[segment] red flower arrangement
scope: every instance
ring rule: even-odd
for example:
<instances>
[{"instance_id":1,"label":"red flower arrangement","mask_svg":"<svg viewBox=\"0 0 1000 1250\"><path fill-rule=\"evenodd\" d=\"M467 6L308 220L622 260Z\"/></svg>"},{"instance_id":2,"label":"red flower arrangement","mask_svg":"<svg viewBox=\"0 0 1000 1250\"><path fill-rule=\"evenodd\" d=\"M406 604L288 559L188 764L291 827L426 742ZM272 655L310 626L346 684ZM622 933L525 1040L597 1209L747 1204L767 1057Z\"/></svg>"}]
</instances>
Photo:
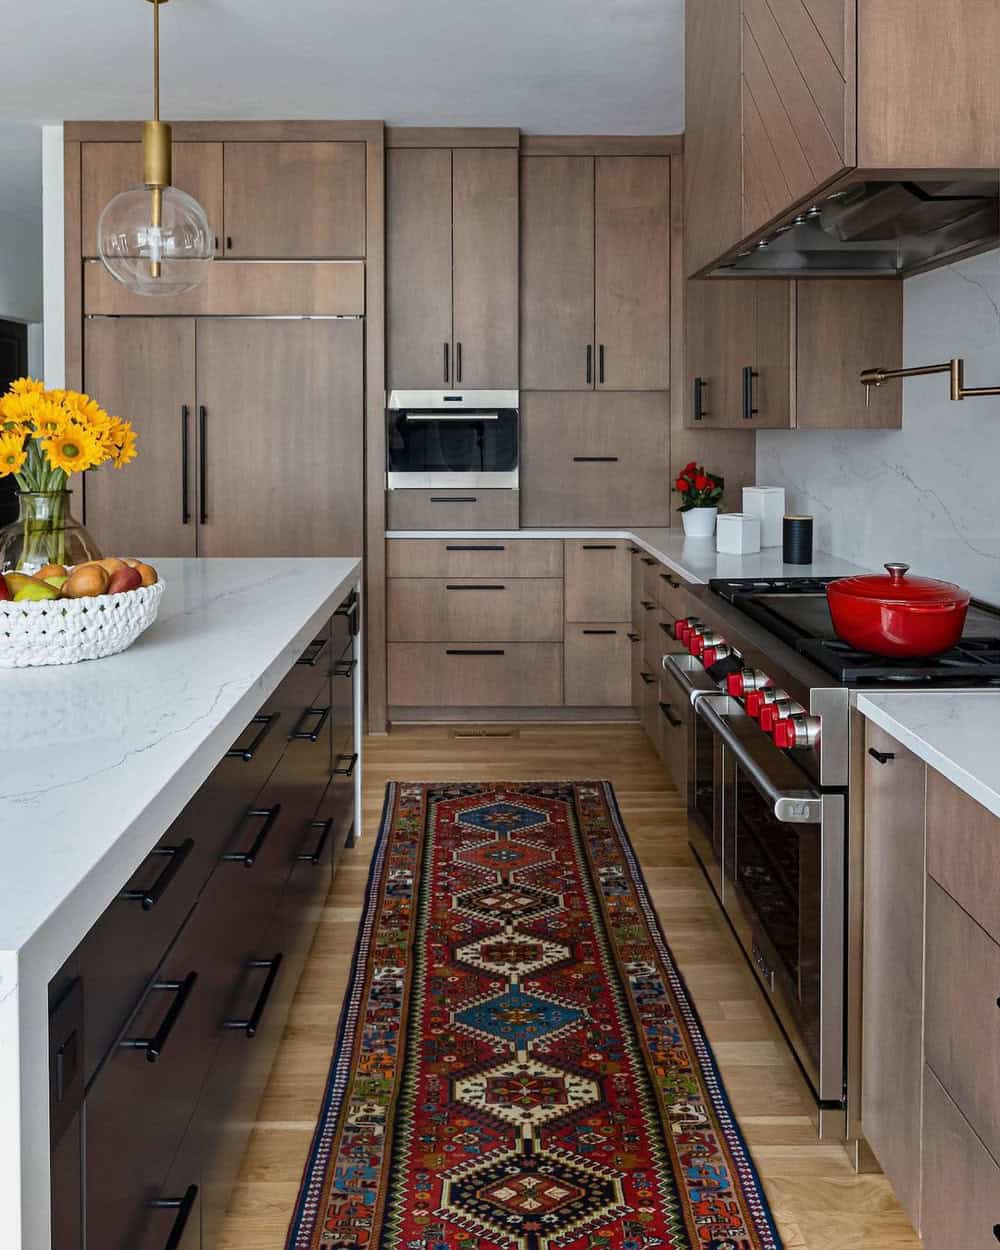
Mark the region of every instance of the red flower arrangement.
<instances>
[{"instance_id":1,"label":"red flower arrangement","mask_svg":"<svg viewBox=\"0 0 1000 1250\"><path fill-rule=\"evenodd\" d=\"M724 479L719 475L706 472L705 468L692 460L681 472L674 485L674 490L681 495L682 501L678 510L682 512L701 507L717 507L721 501L724 489Z\"/></svg>"}]
</instances>

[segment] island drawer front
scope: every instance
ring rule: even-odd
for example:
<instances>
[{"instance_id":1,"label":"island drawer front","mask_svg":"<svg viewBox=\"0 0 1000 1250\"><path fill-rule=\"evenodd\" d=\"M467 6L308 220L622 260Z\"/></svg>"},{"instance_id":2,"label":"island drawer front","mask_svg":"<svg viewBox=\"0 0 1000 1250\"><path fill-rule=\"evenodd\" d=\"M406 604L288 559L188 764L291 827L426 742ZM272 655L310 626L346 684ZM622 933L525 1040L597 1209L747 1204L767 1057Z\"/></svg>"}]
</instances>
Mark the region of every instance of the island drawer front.
<instances>
[{"instance_id":1,"label":"island drawer front","mask_svg":"<svg viewBox=\"0 0 1000 1250\"><path fill-rule=\"evenodd\" d=\"M565 648L565 702L567 706L624 708L631 705L631 646L628 636L630 626L598 623L570 623L566 625Z\"/></svg>"},{"instance_id":2,"label":"island drawer front","mask_svg":"<svg viewBox=\"0 0 1000 1250\"><path fill-rule=\"evenodd\" d=\"M388 636L390 642L560 642L563 634L563 580L526 578L504 579L479 577L448 579L414 578L390 579L388 583Z\"/></svg>"},{"instance_id":3,"label":"island drawer front","mask_svg":"<svg viewBox=\"0 0 1000 1250\"><path fill-rule=\"evenodd\" d=\"M1000 820L985 808L935 770L928 771L927 804L927 869L929 874L1000 944L1000 909L997 905L997 881L1000 876Z\"/></svg>"},{"instance_id":4,"label":"island drawer front","mask_svg":"<svg viewBox=\"0 0 1000 1250\"><path fill-rule=\"evenodd\" d=\"M523 577L558 578L563 576L563 544L561 540L492 538L469 537L433 539L396 539L387 541L388 577L393 578Z\"/></svg>"},{"instance_id":5,"label":"island drawer front","mask_svg":"<svg viewBox=\"0 0 1000 1250\"><path fill-rule=\"evenodd\" d=\"M929 1068L924 1068L923 1173L921 1236L925 1250L995 1250L1000 1222L1000 1165L989 1153Z\"/></svg>"},{"instance_id":6,"label":"island drawer front","mask_svg":"<svg viewBox=\"0 0 1000 1250\"><path fill-rule=\"evenodd\" d=\"M553 643L447 644L390 643L388 648L389 662L389 704L401 707L501 707L560 706L563 700L563 645Z\"/></svg>"},{"instance_id":7,"label":"island drawer front","mask_svg":"<svg viewBox=\"0 0 1000 1250\"><path fill-rule=\"evenodd\" d=\"M1000 947L933 881L928 881L927 890L924 1059L989 1149L1000 1159L1000 999Z\"/></svg>"},{"instance_id":8,"label":"island drawer front","mask_svg":"<svg viewBox=\"0 0 1000 1250\"><path fill-rule=\"evenodd\" d=\"M504 530L517 529L519 525L519 494L517 490L503 489L453 489L437 490L405 489L387 492L387 528L394 530Z\"/></svg>"}]
</instances>

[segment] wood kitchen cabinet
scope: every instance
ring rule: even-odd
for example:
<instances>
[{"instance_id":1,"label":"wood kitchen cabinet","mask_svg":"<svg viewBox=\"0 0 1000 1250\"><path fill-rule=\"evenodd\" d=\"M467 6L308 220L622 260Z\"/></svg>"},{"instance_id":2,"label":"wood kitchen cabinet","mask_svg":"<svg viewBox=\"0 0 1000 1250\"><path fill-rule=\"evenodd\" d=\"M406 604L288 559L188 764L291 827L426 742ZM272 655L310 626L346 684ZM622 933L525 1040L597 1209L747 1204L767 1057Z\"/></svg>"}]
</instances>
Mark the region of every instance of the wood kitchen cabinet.
<instances>
[{"instance_id":1,"label":"wood kitchen cabinet","mask_svg":"<svg viewBox=\"0 0 1000 1250\"><path fill-rule=\"evenodd\" d=\"M626 156L529 156L522 158L521 236L521 388L548 390L666 390L669 386L670 163L667 157Z\"/></svg>"},{"instance_id":2,"label":"wood kitchen cabinet","mask_svg":"<svg viewBox=\"0 0 1000 1250\"><path fill-rule=\"evenodd\" d=\"M873 388L868 398L858 379L862 370L878 363L889 369L902 366L902 284L897 278L800 280L731 278L687 282L686 321L687 325L685 425L689 429L834 428L900 428L902 421L901 388Z\"/></svg>"},{"instance_id":3,"label":"wood kitchen cabinet","mask_svg":"<svg viewBox=\"0 0 1000 1250\"><path fill-rule=\"evenodd\" d=\"M390 388L431 389L461 385L486 389L512 389L518 387L518 158L513 148L397 148L387 153L387 368Z\"/></svg>"},{"instance_id":4,"label":"wood kitchen cabinet","mask_svg":"<svg viewBox=\"0 0 1000 1250\"><path fill-rule=\"evenodd\" d=\"M86 520L105 550L160 552L164 554L215 556L338 555L362 549L363 395L363 324L359 319L94 318L85 325L85 387L135 423L141 450L129 473L93 472L85 480Z\"/></svg>"}]
</instances>

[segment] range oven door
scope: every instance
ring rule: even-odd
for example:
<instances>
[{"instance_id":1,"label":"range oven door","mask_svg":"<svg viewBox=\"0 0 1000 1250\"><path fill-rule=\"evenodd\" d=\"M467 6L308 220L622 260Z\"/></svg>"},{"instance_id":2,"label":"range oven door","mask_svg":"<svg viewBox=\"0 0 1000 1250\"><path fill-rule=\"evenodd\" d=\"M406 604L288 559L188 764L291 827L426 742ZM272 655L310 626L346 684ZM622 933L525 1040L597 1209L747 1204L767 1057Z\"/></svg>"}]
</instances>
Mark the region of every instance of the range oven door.
<instances>
[{"instance_id":1,"label":"range oven door","mask_svg":"<svg viewBox=\"0 0 1000 1250\"><path fill-rule=\"evenodd\" d=\"M517 488L519 472L518 392L467 391L463 392L391 392L387 414L387 483L388 489Z\"/></svg>"},{"instance_id":2,"label":"range oven door","mask_svg":"<svg viewBox=\"0 0 1000 1250\"><path fill-rule=\"evenodd\" d=\"M711 735L716 746L714 798L721 811L723 906L821 1105L831 1109L843 1106L845 1091L845 1045L846 808L844 794L814 790L791 757L778 749L736 702L723 696L695 700L696 719Z\"/></svg>"}]
</instances>

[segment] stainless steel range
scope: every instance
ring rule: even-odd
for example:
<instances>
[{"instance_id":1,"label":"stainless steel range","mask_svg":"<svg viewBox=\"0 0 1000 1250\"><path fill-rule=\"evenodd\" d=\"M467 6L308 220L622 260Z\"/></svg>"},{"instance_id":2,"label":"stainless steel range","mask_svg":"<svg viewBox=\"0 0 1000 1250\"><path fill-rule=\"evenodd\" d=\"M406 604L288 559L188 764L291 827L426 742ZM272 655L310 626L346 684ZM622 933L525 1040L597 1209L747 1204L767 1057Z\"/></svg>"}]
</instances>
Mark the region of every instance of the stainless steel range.
<instances>
[{"instance_id":1,"label":"stainless steel range","mask_svg":"<svg viewBox=\"0 0 1000 1250\"><path fill-rule=\"evenodd\" d=\"M973 603L960 646L932 660L898 661L855 652L836 639L827 606L826 579L718 580L695 592L699 614L675 625L688 654L664 656L663 668L693 707L689 749L689 802L693 847L813 1090L820 1136L849 1142L857 1136L857 1119L860 986L848 975L859 954L862 831L863 725L852 703L859 690L1000 686L1000 611Z\"/></svg>"}]
</instances>

